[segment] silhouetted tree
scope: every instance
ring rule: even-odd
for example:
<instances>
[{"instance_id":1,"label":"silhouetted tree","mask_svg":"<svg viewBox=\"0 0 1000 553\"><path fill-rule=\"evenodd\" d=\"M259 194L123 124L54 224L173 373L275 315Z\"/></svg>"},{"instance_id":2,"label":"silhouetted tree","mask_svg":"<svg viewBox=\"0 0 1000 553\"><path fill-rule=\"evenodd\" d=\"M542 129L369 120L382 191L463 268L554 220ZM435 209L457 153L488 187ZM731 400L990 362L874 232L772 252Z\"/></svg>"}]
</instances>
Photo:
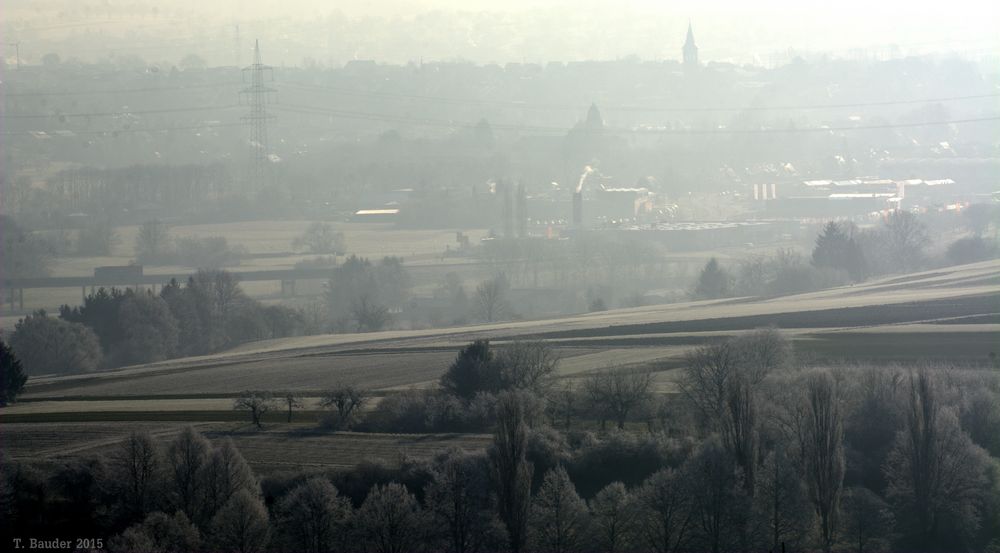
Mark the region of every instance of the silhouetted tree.
<instances>
[{"instance_id":1,"label":"silhouetted tree","mask_svg":"<svg viewBox=\"0 0 1000 553\"><path fill-rule=\"evenodd\" d=\"M236 553L257 553L264 550L270 540L271 530L267 510L261 500L255 495L245 490L239 490L227 501L213 518L211 523L210 540L218 550Z\"/></svg>"},{"instance_id":2,"label":"silhouetted tree","mask_svg":"<svg viewBox=\"0 0 1000 553\"><path fill-rule=\"evenodd\" d=\"M498 349L494 362L499 380L498 386L499 390L518 389L529 390L538 394L543 394L551 384L558 366L559 359L554 350L546 343L539 341L515 341Z\"/></svg>"},{"instance_id":3,"label":"silhouetted tree","mask_svg":"<svg viewBox=\"0 0 1000 553\"><path fill-rule=\"evenodd\" d=\"M497 545L495 518L490 515L489 468L484 457L468 454L458 449L451 449L435 460L431 473L432 480L425 488L426 503L434 517L446 531L449 552L464 553L488 549Z\"/></svg>"},{"instance_id":4,"label":"silhouetted tree","mask_svg":"<svg viewBox=\"0 0 1000 553\"><path fill-rule=\"evenodd\" d=\"M356 330L359 332L373 332L383 330L391 319L391 314L386 306L375 303L369 295L365 294L357 298L352 305L351 313L352 317L356 322Z\"/></svg>"},{"instance_id":5,"label":"silhouetted tree","mask_svg":"<svg viewBox=\"0 0 1000 553\"><path fill-rule=\"evenodd\" d=\"M729 274L719 264L717 259L713 257L706 264L699 275L694 292L695 297L701 299L714 299L727 297L731 295L732 291L732 280Z\"/></svg>"},{"instance_id":6,"label":"silhouetted tree","mask_svg":"<svg viewBox=\"0 0 1000 553\"><path fill-rule=\"evenodd\" d=\"M517 394L505 393L499 396L497 403L497 420L493 446L489 450L493 480L497 498L497 507L499 515L507 530L510 550L514 553L519 553L524 547L529 512L532 466L527 460L527 429L523 408Z\"/></svg>"},{"instance_id":7,"label":"silhouetted tree","mask_svg":"<svg viewBox=\"0 0 1000 553\"><path fill-rule=\"evenodd\" d=\"M546 472L541 486L531 505L531 536L535 549L557 553L576 551L584 544L588 522L588 513L586 503L579 497L564 467L558 466Z\"/></svg>"},{"instance_id":8,"label":"silhouetted tree","mask_svg":"<svg viewBox=\"0 0 1000 553\"><path fill-rule=\"evenodd\" d=\"M843 496L842 533L844 543L857 553L864 553L868 551L884 551L891 543L890 539L893 525L893 516L888 504L873 492L863 487L850 487L844 490Z\"/></svg>"},{"instance_id":9,"label":"silhouetted tree","mask_svg":"<svg viewBox=\"0 0 1000 553\"><path fill-rule=\"evenodd\" d=\"M635 509L640 532L646 544L657 553L671 553L682 549L695 521L694 517L695 495L698 491L689 487L685 475L670 468L664 468L651 475L637 492Z\"/></svg>"},{"instance_id":10,"label":"silhouetted tree","mask_svg":"<svg viewBox=\"0 0 1000 553\"><path fill-rule=\"evenodd\" d=\"M47 316L45 312L40 310L18 321L10 338L10 345L17 354L27 374L38 374L93 371L99 367L102 359L102 353L97 336L86 326Z\"/></svg>"},{"instance_id":11,"label":"silhouetted tree","mask_svg":"<svg viewBox=\"0 0 1000 553\"><path fill-rule=\"evenodd\" d=\"M900 526L906 530L903 545L912 550L953 550L967 547L972 533L978 528L981 516L978 508L985 486L985 472L988 456L982 449L974 444L960 427L953 411L941 406L937 386L929 372L923 371L909 376L906 393L905 428L898 434L884 466L888 481L887 495L894 506Z\"/></svg>"},{"instance_id":12,"label":"silhouetted tree","mask_svg":"<svg viewBox=\"0 0 1000 553\"><path fill-rule=\"evenodd\" d=\"M477 307L480 318L486 322L493 322L502 318L506 315L507 307L507 294L509 289L509 285L506 277L502 274L498 274L492 278L481 283L477 286L475 297Z\"/></svg>"},{"instance_id":13,"label":"silhouetted tree","mask_svg":"<svg viewBox=\"0 0 1000 553\"><path fill-rule=\"evenodd\" d=\"M251 417L251 422L258 428L262 428L262 421L263 417L267 412L271 411L274 406L273 398L269 392L258 392L248 391L243 393L234 400L233 409L248 411Z\"/></svg>"},{"instance_id":14,"label":"silhouetted tree","mask_svg":"<svg viewBox=\"0 0 1000 553\"><path fill-rule=\"evenodd\" d=\"M338 550L347 544L346 536L353 514L353 509L348 499L340 495L337 490L327 479L314 477L298 485L282 498L277 507L278 527L284 542L294 550L306 553L322 553Z\"/></svg>"},{"instance_id":15,"label":"silhouetted tree","mask_svg":"<svg viewBox=\"0 0 1000 553\"><path fill-rule=\"evenodd\" d=\"M424 517L416 498L401 484L393 482L385 485L376 485L369 493L358 512L357 520L359 533L367 545L367 549L376 553L406 553L418 549L422 543L426 530Z\"/></svg>"},{"instance_id":16,"label":"silhouetted tree","mask_svg":"<svg viewBox=\"0 0 1000 553\"><path fill-rule=\"evenodd\" d=\"M778 444L776 448L766 456L757 471L756 492L753 499L754 514L761 529L761 542L770 551L780 551L783 543L791 550L801 549L804 545L814 521L813 513L797 467L786 451L786 444Z\"/></svg>"},{"instance_id":17,"label":"silhouetted tree","mask_svg":"<svg viewBox=\"0 0 1000 553\"><path fill-rule=\"evenodd\" d=\"M832 221L827 223L823 230L817 238L812 255L812 264L816 267L846 271L854 282L863 280L867 274L867 270L864 254L860 244L853 238L853 227L848 228Z\"/></svg>"},{"instance_id":18,"label":"silhouetted tree","mask_svg":"<svg viewBox=\"0 0 1000 553\"><path fill-rule=\"evenodd\" d=\"M180 510L192 517L198 515L199 503L202 499L204 488L202 480L203 473L212 453L212 447L209 441L199 432L190 426L186 426L168 446L166 455L168 471L172 492L176 498L175 503Z\"/></svg>"},{"instance_id":19,"label":"silhouetted tree","mask_svg":"<svg viewBox=\"0 0 1000 553\"><path fill-rule=\"evenodd\" d=\"M335 408L337 412L337 422L339 428L350 428L357 414L369 399L368 391L355 385L345 384L338 385L324 393L319 405L325 408Z\"/></svg>"},{"instance_id":20,"label":"silhouetted tree","mask_svg":"<svg viewBox=\"0 0 1000 553\"><path fill-rule=\"evenodd\" d=\"M602 425L606 417L614 420L619 429L623 429L630 414L634 412L649 399L652 380L652 374L644 371L633 371L621 369L607 369L592 374L585 382L584 387L590 403L597 412L601 414Z\"/></svg>"},{"instance_id":21,"label":"silhouetted tree","mask_svg":"<svg viewBox=\"0 0 1000 553\"><path fill-rule=\"evenodd\" d=\"M843 424L836 382L828 373L822 372L810 376L806 383L806 395L798 428L802 467L813 507L818 517L819 527L819 537L824 551L830 552L835 542L845 465L843 442Z\"/></svg>"},{"instance_id":22,"label":"silhouetted tree","mask_svg":"<svg viewBox=\"0 0 1000 553\"><path fill-rule=\"evenodd\" d=\"M440 385L446 392L466 400L471 400L478 392L496 389L497 384L493 370L492 364L494 356L488 340L477 340L462 348L445 373L441 376Z\"/></svg>"},{"instance_id":23,"label":"silhouetted tree","mask_svg":"<svg viewBox=\"0 0 1000 553\"><path fill-rule=\"evenodd\" d=\"M742 544L750 506L739 479L736 464L716 438L710 438L701 444L698 450L685 466L684 477L690 479L694 527L692 538L698 545L699 549L715 553L739 547L745 549Z\"/></svg>"},{"instance_id":24,"label":"silhouetted tree","mask_svg":"<svg viewBox=\"0 0 1000 553\"><path fill-rule=\"evenodd\" d=\"M163 463L161 450L148 432L132 432L119 445L113 456L114 467L122 501L130 516L140 520L154 509L159 500L158 492L162 483L163 473Z\"/></svg>"},{"instance_id":25,"label":"silhouetted tree","mask_svg":"<svg viewBox=\"0 0 1000 553\"><path fill-rule=\"evenodd\" d=\"M20 361L10 347L0 338L0 407L5 406L16 401L17 396L20 394L28 378L24 371Z\"/></svg>"},{"instance_id":26,"label":"silhouetted tree","mask_svg":"<svg viewBox=\"0 0 1000 553\"><path fill-rule=\"evenodd\" d=\"M293 409L303 407L304 403L302 398L298 394L289 391L281 395L281 400L285 405L287 409L287 422L292 423L292 417Z\"/></svg>"},{"instance_id":27,"label":"silhouetted tree","mask_svg":"<svg viewBox=\"0 0 1000 553\"><path fill-rule=\"evenodd\" d=\"M591 516L590 520L591 534L597 549L609 553L614 553L625 550L632 541L633 534L637 527L636 515L630 494L622 482L613 482L598 492L590 502Z\"/></svg>"},{"instance_id":28,"label":"silhouetted tree","mask_svg":"<svg viewBox=\"0 0 1000 553\"><path fill-rule=\"evenodd\" d=\"M882 231L886 256L890 264L890 270L901 271L912 271L923 265L925 257L924 248L931 242L925 225L912 213L896 209L888 218Z\"/></svg>"},{"instance_id":29,"label":"silhouetted tree","mask_svg":"<svg viewBox=\"0 0 1000 553\"><path fill-rule=\"evenodd\" d=\"M170 553L182 553L199 550L201 543L201 536L199 530L194 526L183 512L178 511L172 516L158 511L149 514L141 523L131 526L120 535L109 540L109 546L112 551L119 551L123 553L155 552Z\"/></svg>"},{"instance_id":30,"label":"silhouetted tree","mask_svg":"<svg viewBox=\"0 0 1000 553\"><path fill-rule=\"evenodd\" d=\"M231 439L226 438L220 446L214 449L208 461L202 468L199 480L204 490L201 496L202 502L199 516L196 520L203 528L233 496L240 492L246 492L255 498L260 492L259 485L252 471L244 458L236 448Z\"/></svg>"}]
</instances>

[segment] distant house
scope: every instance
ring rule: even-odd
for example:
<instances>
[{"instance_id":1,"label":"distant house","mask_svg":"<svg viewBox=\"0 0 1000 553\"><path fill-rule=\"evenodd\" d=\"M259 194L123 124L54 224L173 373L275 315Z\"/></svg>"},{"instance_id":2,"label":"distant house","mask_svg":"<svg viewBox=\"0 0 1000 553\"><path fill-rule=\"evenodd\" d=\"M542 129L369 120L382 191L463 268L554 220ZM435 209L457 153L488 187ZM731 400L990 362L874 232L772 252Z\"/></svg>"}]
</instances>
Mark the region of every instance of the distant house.
<instances>
[{"instance_id":1,"label":"distant house","mask_svg":"<svg viewBox=\"0 0 1000 553\"><path fill-rule=\"evenodd\" d=\"M358 222L383 223L392 223L397 221L400 211L398 208L384 208L382 209L362 209L355 212L352 218L353 221Z\"/></svg>"}]
</instances>

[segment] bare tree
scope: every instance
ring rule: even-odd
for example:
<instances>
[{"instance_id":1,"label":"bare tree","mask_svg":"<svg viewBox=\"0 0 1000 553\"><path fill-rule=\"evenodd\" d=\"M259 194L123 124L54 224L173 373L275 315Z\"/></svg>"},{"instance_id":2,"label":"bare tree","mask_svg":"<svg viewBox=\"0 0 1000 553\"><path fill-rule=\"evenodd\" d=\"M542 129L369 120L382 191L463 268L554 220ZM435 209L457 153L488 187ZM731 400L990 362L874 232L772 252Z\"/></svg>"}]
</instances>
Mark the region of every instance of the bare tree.
<instances>
[{"instance_id":1,"label":"bare tree","mask_svg":"<svg viewBox=\"0 0 1000 553\"><path fill-rule=\"evenodd\" d=\"M789 341L777 330L768 328L756 330L719 342L699 347L686 356L686 365L681 383L681 391L695 405L710 428L719 429L731 392L730 388L737 381L745 383L752 390L756 389L771 372L786 367L791 362L792 350Z\"/></svg>"},{"instance_id":2,"label":"bare tree","mask_svg":"<svg viewBox=\"0 0 1000 553\"><path fill-rule=\"evenodd\" d=\"M888 545L893 525L893 518L890 506L877 495L865 487L852 487L845 490L843 500L842 534L846 543L850 545L852 550L861 553L868 551L882 551Z\"/></svg>"},{"instance_id":3,"label":"bare tree","mask_svg":"<svg viewBox=\"0 0 1000 553\"><path fill-rule=\"evenodd\" d=\"M498 320L504 316L507 310L506 299L509 286L506 278L503 274L500 274L490 279L479 284L477 287L475 296L478 310L480 317L487 322L493 322Z\"/></svg>"},{"instance_id":4,"label":"bare tree","mask_svg":"<svg viewBox=\"0 0 1000 553\"><path fill-rule=\"evenodd\" d=\"M199 432L191 426L186 426L168 447L167 456L168 464L173 486L173 490L177 497L177 506L189 516L196 516L198 502L203 492L202 488L201 475L203 468L209 461L212 450L210 442Z\"/></svg>"},{"instance_id":5,"label":"bare tree","mask_svg":"<svg viewBox=\"0 0 1000 553\"><path fill-rule=\"evenodd\" d=\"M722 415L722 437L724 446L742 470L744 490L751 497L754 492L755 476L758 460L758 425L754 391L748 377L738 376L729 383L726 401L725 411Z\"/></svg>"},{"instance_id":6,"label":"bare tree","mask_svg":"<svg viewBox=\"0 0 1000 553\"><path fill-rule=\"evenodd\" d=\"M323 553L336 550L346 544L344 538L354 511L348 498L340 495L335 487L326 478L314 477L297 486L283 497L277 508L280 523L279 527L285 542L297 551L309 553Z\"/></svg>"},{"instance_id":7,"label":"bare tree","mask_svg":"<svg viewBox=\"0 0 1000 553\"><path fill-rule=\"evenodd\" d=\"M236 553L257 553L264 550L270 539L271 532L267 509L258 497L245 490L241 490L230 498L212 519L210 536L217 549Z\"/></svg>"},{"instance_id":8,"label":"bare tree","mask_svg":"<svg viewBox=\"0 0 1000 553\"><path fill-rule=\"evenodd\" d=\"M615 421L619 429L623 429L629 415L649 400L652 381L652 373L643 371L630 371L612 368L594 373L586 380L585 387L588 398L595 409L602 413L602 422L605 416L609 417Z\"/></svg>"},{"instance_id":9,"label":"bare tree","mask_svg":"<svg viewBox=\"0 0 1000 553\"><path fill-rule=\"evenodd\" d=\"M303 234L293 240L292 244L293 248L298 249L303 248L310 253L318 254L325 253L343 254L345 251L344 233L335 231L332 225L320 222L313 222L306 229Z\"/></svg>"},{"instance_id":10,"label":"bare tree","mask_svg":"<svg viewBox=\"0 0 1000 553\"><path fill-rule=\"evenodd\" d=\"M359 510L357 519L360 533L370 549L376 553L405 553L416 550L421 545L424 534L424 518L416 499L403 485L394 482L386 485L376 485L369 493Z\"/></svg>"},{"instance_id":11,"label":"bare tree","mask_svg":"<svg viewBox=\"0 0 1000 553\"><path fill-rule=\"evenodd\" d=\"M436 519L440 521L447 530L450 551L454 553L463 553L479 550L488 544L491 537L491 520L487 513L490 503L488 484L488 468L483 457L470 455L457 448L448 451L435 463L431 472L432 480L425 489L426 502Z\"/></svg>"},{"instance_id":12,"label":"bare tree","mask_svg":"<svg viewBox=\"0 0 1000 553\"><path fill-rule=\"evenodd\" d=\"M303 407L304 403L302 397L293 392L290 391L283 394L282 399L287 408L287 422L292 423L292 417L293 409Z\"/></svg>"},{"instance_id":13,"label":"bare tree","mask_svg":"<svg viewBox=\"0 0 1000 553\"><path fill-rule=\"evenodd\" d=\"M507 529L510 550L514 553L520 553L524 546L528 519L532 466L526 459L527 441L527 427L522 406L516 394L504 393L499 396L497 403L497 423L490 455L491 465L499 515Z\"/></svg>"},{"instance_id":14,"label":"bare tree","mask_svg":"<svg viewBox=\"0 0 1000 553\"><path fill-rule=\"evenodd\" d=\"M986 485L985 472L988 456L981 448L975 445L961 428L953 411L939 405L937 385L926 371L910 375L907 392L905 429L899 433L886 461L885 470L889 481L887 493L901 517L900 522L914 540L909 546L923 548L957 548L954 538L978 527L979 516L975 508ZM949 523L965 529L948 531Z\"/></svg>"},{"instance_id":15,"label":"bare tree","mask_svg":"<svg viewBox=\"0 0 1000 553\"><path fill-rule=\"evenodd\" d=\"M559 357L549 345L540 341L515 341L500 348L494 359L498 369L501 389L526 389L540 394L544 393L551 384L559 363Z\"/></svg>"},{"instance_id":16,"label":"bare tree","mask_svg":"<svg viewBox=\"0 0 1000 553\"><path fill-rule=\"evenodd\" d=\"M685 465L683 475L691 487L687 490L692 496L694 531L693 537L699 550L715 553L731 549L746 549L745 530L749 509L748 498L743 494L734 460L716 438L712 437L703 442L695 454Z\"/></svg>"},{"instance_id":17,"label":"bare tree","mask_svg":"<svg viewBox=\"0 0 1000 553\"><path fill-rule=\"evenodd\" d=\"M259 485L252 471L244 458L236 448L231 439L227 438L222 442L221 446L214 450L208 462L204 465L199 478L204 493L200 494L201 502L201 507L198 519L202 527L213 518L220 508L224 505L238 492L245 491L254 496L259 495L260 491Z\"/></svg>"},{"instance_id":18,"label":"bare tree","mask_svg":"<svg viewBox=\"0 0 1000 553\"><path fill-rule=\"evenodd\" d=\"M624 550L630 543L636 524L631 498L628 491L622 482L613 482L598 492L590 503L592 533L597 549L609 553L614 553Z\"/></svg>"},{"instance_id":19,"label":"bare tree","mask_svg":"<svg viewBox=\"0 0 1000 553\"><path fill-rule=\"evenodd\" d=\"M367 294L363 294L353 302L351 310L351 315L356 322L356 327L358 332L373 332L383 330L392 318L388 308L383 305L377 303Z\"/></svg>"},{"instance_id":20,"label":"bare tree","mask_svg":"<svg viewBox=\"0 0 1000 553\"><path fill-rule=\"evenodd\" d=\"M270 392L262 392L246 391L234 400L234 410L244 410L250 413L252 423L258 428L262 428L262 420L264 415L274 408L274 402Z\"/></svg>"},{"instance_id":21,"label":"bare tree","mask_svg":"<svg viewBox=\"0 0 1000 553\"><path fill-rule=\"evenodd\" d=\"M914 270L922 264L924 259L924 249L930 241L925 225L912 213L896 209L889 217L883 230L883 237L886 257L892 265L891 269L899 271L909 271Z\"/></svg>"},{"instance_id":22,"label":"bare tree","mask_svg":"<svg viewBox=\"0 0 1000 553\"><path fill-rule=\"evenodd\" d=\"M340 384L324 393L320 403L323 408L336 408L338 418L336 422L339 428L350 428L354 418L368 400L370 395L367 390L348 384Z\"/></svg>"},{"instance_id":23,"label":"bare tree","mask_svg":"<svg viewBox=\"0 0 1000 553\"><path fill-rule=\"evenodd\" d=\"M164 262L164 256L170 253L169 232L167 225L157 220L144 222L140 227L136 237L135 246L136 258L141 263L153 264Z\"/></svg>"},{"instance_id":24,"label":"bare tree","mask_svg":"<svg viewBox=\"0 0 1000 553\"><path fill-rule=\"evenodd\" d=\"M682 391L698 410L709 428L718 429L721 423L721 417L725 410L725 404L731 381L738 371L739 353L729 340L699 347L686 356L686 364L680 385Z\"/></svg>"},{"instance_id":25,"label":"bare tree","mask_svg":"<svg viewBox=\"0 0 1000 553\"><path fill-rule=\"evenodd\" d=\"M740 369L751 385L755 387L763 381L771 372L787 368L792 361L793 353L791 342L778 330L774 328L762 328L741 334L732 339L732 346L738 351Z\"/></svg>"},{"instance_id":26,"label":"bare tree","mask_svg":"<svg viewBox=\"0 0 1000 553\"><path fill-rule=\"evenodd\" d=\"M693 504L692 491L687 486L684 475L670 468L665 468L651 475L643 484L636 497L636 508L638 521L642 534L650 548L659 553L670 553L680 550L684 544L693 523Z\"/></svg>"},{"instance_id":27,"label":"bare tree","mask_svg":"<svg viewBox=\"0 0 1000 553\"><path fill-rule=\"evenodd\" d=\"M150 512L156 501L156 492L161 482L162 472L162 455L151 435L147 432L132 432L122 441L114 455L114 461L117 468L118 482L122 489L122 498L133 516L141 518Z\"/></svg>"},{"instance_id":28,"label":"bare tree","mask_svg":"<svg viewBox=\"0 0 1000 553\"><path fill-rule=\"evenodd\" d=\"M802 468L809 492L809 496L819 520L819 535L824 551L829 552L834 544L838 520L840 498L845 467L842 417L840 409L840 400L835 381L827 371L810 375L806 383L806 395L799 419L798 434Z\"/></svg>"},{"instance_id":29,"label":"bare tree","mask_svg":"<svg viewBox=\"0 0 1000 553\"><path fill-rule=\"evenodd\" d=\"M556 426L561 423L565 430L569 430L572 424L573 419L579 410L580 394L574 385L567 381L561 385L550 389L546 396L546 412L552 426Z\"/></svg>"},{"instance_id":30,"label":"bare tree","mask_svg":"<svg viewBox=\"0 0 1000 553\"><path fill-rule=\"evenodd\" d=\"M583 542L588 522L588 513L586 503L580 498L565 469L561 465L546 472L541 487L532 502L531 512L532 540L536 549L553 553L564 553L578 550Z\"/></svg>"},{"instance_id":31,"label":"bare tree","mask_svg":"<svg viewBox=\"0 0 1000 553\"><path fill-rule=\"evenodd\" d=\"M779 551L783 543L792 550L801 549L814 520L808 499L797 468L784 450L784 446L780 443L776 449L765 457L759 469L754 498L754 513L758 518L757 523L762 529L762 541L770 551Z\"/></svg>"}]
</instances>

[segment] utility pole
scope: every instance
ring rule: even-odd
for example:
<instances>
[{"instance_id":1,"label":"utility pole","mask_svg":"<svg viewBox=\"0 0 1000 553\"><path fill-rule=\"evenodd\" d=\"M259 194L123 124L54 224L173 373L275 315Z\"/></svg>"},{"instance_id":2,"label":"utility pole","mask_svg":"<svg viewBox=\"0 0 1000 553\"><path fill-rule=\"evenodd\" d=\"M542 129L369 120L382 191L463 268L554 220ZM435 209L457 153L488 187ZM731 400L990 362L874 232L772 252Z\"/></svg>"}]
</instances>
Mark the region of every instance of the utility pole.
<instances>
[{"instance_id":1,"label":"utility pole","mask_svg":"<svg viewBox=\"0 0 1000 553\"><path fill-rule=\"evenodd\" d=\"M255 40L254 61L252 65L243 69L244 83L248 84L241 90L241 103L245 97L249 110L241 119L249 125L249 143L252 155L249 179L250 191L258 194L269 182L270 166L267 126L267 120L273 117L267 114L266 105L273 102L276 94L275 89L265 86L265 81L273 81L272 67L262 65L259 42Z\"/></svg>"}]
</instances>

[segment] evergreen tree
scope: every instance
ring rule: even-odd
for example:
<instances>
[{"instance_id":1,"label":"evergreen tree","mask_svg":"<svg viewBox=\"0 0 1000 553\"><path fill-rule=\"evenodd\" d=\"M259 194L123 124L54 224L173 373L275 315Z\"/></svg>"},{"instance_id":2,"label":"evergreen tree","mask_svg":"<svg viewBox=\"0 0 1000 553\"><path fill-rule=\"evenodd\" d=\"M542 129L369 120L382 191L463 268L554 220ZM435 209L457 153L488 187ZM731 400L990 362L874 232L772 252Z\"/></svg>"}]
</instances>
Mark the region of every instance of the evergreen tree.
<instances>
[{"instance_id":1,"label":"evergreen tree","mask_svg":"<svg viewBox=\"0 0 1000 553\"><path fill-rule=\"evenodd\" d=\"M731 295L732 289L730 275L719 265L717 258L712 257L702 270L699 276L694 293L695 297L701 299L713 299L727 297Z\"/></svg>"},{"instance_id":2,"label":"evergreen tree","mask_svg":"<svg viewBox=\"0 0 1000 553\"><path fill-rule=\"evenodd\" d=\"M860 281L866 276L867 270L864 256L861 246L843 226L831 221L826 224L822 232L818 235L812 255L812 264L818 268L827 268L846 271L854 281Z\"/></svg>"},{"instance_id":3,"label":"evergreen tree","mask_svg":"<svg viewBox=\"0 0 1000 553\"><path fill-rule=\"evenodd\" d=\"M8 345L0 338L0 406L4 406L8 404L16 401L16 397L20 394L27 380L27 376L24 372L20 361Z\"/></svg>"}]
</instances>

